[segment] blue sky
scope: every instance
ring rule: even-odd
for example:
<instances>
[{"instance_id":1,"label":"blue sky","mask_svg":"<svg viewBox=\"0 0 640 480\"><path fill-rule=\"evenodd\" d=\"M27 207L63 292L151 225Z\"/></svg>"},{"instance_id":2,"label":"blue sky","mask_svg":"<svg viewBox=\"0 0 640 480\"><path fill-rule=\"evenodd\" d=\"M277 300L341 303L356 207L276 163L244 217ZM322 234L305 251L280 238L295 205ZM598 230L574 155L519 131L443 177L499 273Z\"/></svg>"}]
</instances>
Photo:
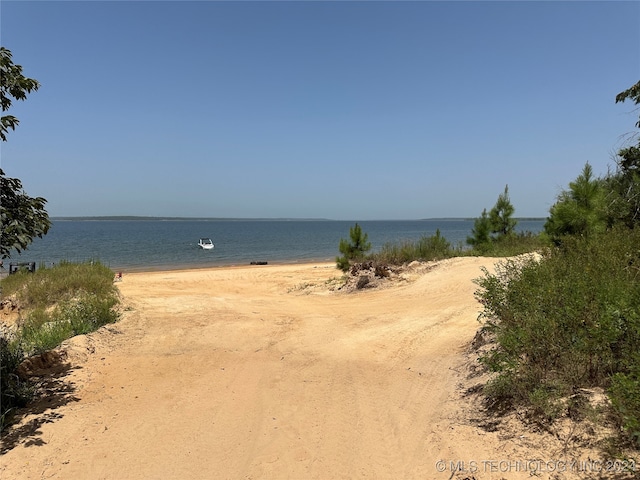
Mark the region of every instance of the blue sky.
<instances>
[{"instance_id":1,"label":"blue sky","mask_svg":"<svg viewBox=\"0 0 640 480\"><path fill-rule=\"evenodd\" d=\"M638 118L631 104L615 104L615 95L637 82L640 76L640 2L169 2L57 2L0 2L1 42L28 76L39 80L41 88L8 111L22 122L2 146L2 166L6 175L20 178L29 195L46 197L51 216L120 215L211 217L281 217L359 220L478 216L484 208L491 208L507 183L517 216L546 216L558 193L590 162L598 174L604 174Z\"/></svg>"}]
</instances>

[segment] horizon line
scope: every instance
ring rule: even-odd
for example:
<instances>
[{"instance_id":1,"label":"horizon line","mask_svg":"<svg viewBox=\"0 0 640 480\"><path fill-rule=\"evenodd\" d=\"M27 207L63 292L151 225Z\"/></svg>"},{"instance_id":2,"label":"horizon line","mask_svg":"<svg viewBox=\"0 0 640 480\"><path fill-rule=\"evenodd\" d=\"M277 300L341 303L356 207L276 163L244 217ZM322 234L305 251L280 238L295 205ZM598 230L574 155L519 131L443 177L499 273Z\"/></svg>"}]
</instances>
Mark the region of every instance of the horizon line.
<instances>
[{"instance_id":1,"label":"horizon line","mask_svg":"<svg viewBox=\"0 0 640 480\"><path fill-rule=\"evenodd\" d=\"M370 219L366 220L346 219L333 219L321 217L200 217L178 216L155 216L133 215L59 215L49 217L53 220L147 220L151 221L156 220L175 220L210 221L214 220L219 221L343 221L347 222L356 221L362 222L373 221L433 221L437 220L444 221L467 221L474 220L478 217L435 217L412 219L408 218L404 219ZM529 221L540 221L545 220L549 217L512 217L516 220Z\"/></svg>"}]
</instances>

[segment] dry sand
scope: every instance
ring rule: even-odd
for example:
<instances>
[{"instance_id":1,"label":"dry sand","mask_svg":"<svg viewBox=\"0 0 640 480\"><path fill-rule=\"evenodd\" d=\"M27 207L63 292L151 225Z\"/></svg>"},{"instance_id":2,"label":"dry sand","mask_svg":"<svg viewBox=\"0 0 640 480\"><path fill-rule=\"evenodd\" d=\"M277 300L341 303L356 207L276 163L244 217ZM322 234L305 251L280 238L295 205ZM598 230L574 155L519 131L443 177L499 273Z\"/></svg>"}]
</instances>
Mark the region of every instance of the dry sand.
<instances>
[{"instance_id":1,"label":"dry sand","mask_svg":"<svg viewBox=\"0 0 640 480\"><path fill-rule=\"evenodd\" d=\"M464 393L476 381L469 371L469 345L479 326L477 319L480 307L473 295L482 266L493 267L493 259L465 258L444 261L387 286L348 293L334 289L340 275L333 264L274 265L126 274L118 285L128 308L120 322L67 342L63 365L46 377L47 398L31 408L3 440L0 473L1 479L355 479L530 479L532 468L544 468L537 478L587 478L600 467L583 463L570 467L559 462L582 458L605 462L601 454L576 447L590 432L532 432L516 421L498 423L482 413L480 398ZM466 472L454 471L464 465Z\"/></svg>"}]
</instances>

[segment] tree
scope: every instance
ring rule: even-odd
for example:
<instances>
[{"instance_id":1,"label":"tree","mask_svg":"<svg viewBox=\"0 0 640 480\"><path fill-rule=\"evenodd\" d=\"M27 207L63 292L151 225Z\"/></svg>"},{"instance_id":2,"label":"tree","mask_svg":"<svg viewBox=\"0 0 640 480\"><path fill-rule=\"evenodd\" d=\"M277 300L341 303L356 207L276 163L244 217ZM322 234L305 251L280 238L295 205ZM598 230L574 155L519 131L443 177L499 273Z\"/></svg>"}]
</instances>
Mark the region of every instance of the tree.
<instances>
[{"instance_id":1,"label":"tree","mask_svg":"<svg viewBox=\"0 0 640 480\"><path fill-rule=\"evenodd\" d=\"M489 216L491 228L491 232L500 236L507 236L513 233L517 222L512 216L516 210L511 203L508 192L508 185L506 185L503 193L499 195L495 205L490 211Z\"/></svg>"},{"instance_id":2,"label":"tree","mask_svg":"<svg viewBox=\"0 0 640 480\"><path fill-rule=\"evenodd\" d=\"M482 252L488 250L491 243L491 223L486 207L482 212L482 213L473 223L473 227L471 230L471 236L467 237L467 243L476 249Z\"/></svg>"},{"instance_id":3,"label":"tree","mask_svg":"<svg viewBox=\"0 0 640 480\"><path fill-rule=\"evenodd\" d=\"M640 173L640 142L636 145L621 149L618 154L619 158L618 164L623 174L632 173L630 172ZM632 100L636 105L640 104L640 81L628 89L620 93L616 97L616 103L624 102L628 99ZM635 126L640 128L640 118Z\"/></svg>"},{"instance_id":4,"label":"tree","mask_svg":"<svg viewBox=\"0 0 640 480\"><path fill-rule=\"evenodd\" d=\"M28 93L38 90L40 85L36 80L25 77L22 73L22 66L13 64L12 55L10 51L4 47L0 47L0 66L1 82L0 101L2 112L6 112L11 106L12 103L11 96L16 100L25 100ZM4 115L1 118L0 137L3 141L7 141L6 134L10 127L13 131L20 121L12 115Z\"/></svg>"},{"instance_id":5,"label":"tree","mask_svg":"<svg viewBox=\"0 0 640 480\"><path fill-rule=\"evenodd\" d=\"M485 207L480 217L475 219L471 237L467 237L467 244L482 252L488 250L492 240L490 235L491 231L491 223Z\"/></svg>"},{"instance_id":6,"label":"tree","mask_svg":"<svg viewBox=\"0 0 640 480\"><path fill-rule=\"evenodd\" d=\"M606 180L608 191L608 200L607 205L609 212L608 224L622 223L633 229L640 221L640 140L637 145L631 145L619 150L616 160L617 166L616 172L607 176ZM640 81L632 87L616 95L616 103L625 101L630 98L636 105L640 104ZM640 119L635 126L640 128Z\"/></svg>"},{"instance_id":7,"label":"tree","mask_svg":"<svg viewBox=\"0 0 640 480\"><path fill-rule=\"evenodd\" d=\"M493 241L512 234L518 221L512 218L515 209L511 203L508 192L508 185L506 185L504 192L500 194L494 206L489 213L484 208L481 216L475 219L471 236L467 237L467 243L483 253L489 250Z\"/></svg>"},{"instance_id":8,"label":"tree","mask_svg":"<svg viewBox=\"0 0 640 480\"><path fill-rule=\"evenodd\" d=\"M36 236L42 238L47 232L51 225L50 220L44 206L46 199L39 197L33 198L28 196L22 189L22 185L19 179L5 177L3 172L0 168L0 258L10 258L11 250L15 249L19 252L26 248Z\"/></svg>"},{"instance_id":9,"label":"tree","mask_svg":"<svg viewBox=\"0 0 640 480\"><path fill-rule=\"evenodd\" d=\"M349 269L351 261L359 260L363 258L366 252L371 249L371 245L368 241L368 234L362 232L361 226L357 223L352 227L350 229L350 242L345 239L340 239L339 250L343 255L336 258L337 268L345 272Z\"/></svg>"},{"instance_id":10,"label":"tree","mask_svg":"<svg viewBox=\"0 0 640 480\"><path fill-rule=\"evenodd\" d=\"M550 208L550 215L545 224L544 229L556 243L563 235L576 235L585 236L604 231L607 225L606 219L605 194L602 180L593 177L593 170L588 161L577 179L569 184L569 190L561 192L556 203Z\"/></svg>"},{"instance_id":11,"label":"tree","mask_svg":"<svg viewBox=\"0 0 640 480\"><path fill-rule=\"evenodd\" d=\"M628 89L618 94L615 99L616 103L623 102L629 99L633 100L636 105L640 104L640 80L637 83ZM640 116L638 122L636 123L636 127L640 128Z\"/></svg>"},{"instance_id":12,"label":"tree","mask_svg":"<svg viewBox=\"0 0 640 480\"><path fill-rule=\"evenodd\" d=\"M41 197L31 198L24 192L20 179L6 177L4 171L0 168L0 258L6 258L10 256L11 250L15 249L19 252L27 247L35 237L41 237L46 234L52 224L44 207L46 200ZM12 98L18 100L25 100L28 93L38 89L39 83L35 80L23 76L21 66L13 64L11 52L4 47L0 47L0 102L3 112L7 111L12 103ZM20 120L10 115L2 115L0 123L0 138L5 141L9 127L14 131Z\"/></svg>"}]
</instances>

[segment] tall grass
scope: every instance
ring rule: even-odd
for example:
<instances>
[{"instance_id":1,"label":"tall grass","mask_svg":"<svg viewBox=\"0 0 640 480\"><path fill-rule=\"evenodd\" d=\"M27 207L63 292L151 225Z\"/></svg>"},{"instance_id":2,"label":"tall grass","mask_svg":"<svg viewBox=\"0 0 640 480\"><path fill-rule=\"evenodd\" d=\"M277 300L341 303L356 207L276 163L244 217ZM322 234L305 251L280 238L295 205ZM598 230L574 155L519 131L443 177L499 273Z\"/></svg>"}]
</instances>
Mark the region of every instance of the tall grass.
<instances>
[{"instance_id":1,"label":"tall grass","mask_svg":"<svg viewBox=\"0 0 640 480\"><path fill-rule=\"evenodd\" d=\"M413 261L427 261L438 260L455 256L460 251L453 248L448 240L437 230L434 236L422 236L418 241L412 241L408 240L397 243L387 243L383 245L380 251L369 256L370 259L380 263L399 265Z\"/></svg>"},{"instance_id":2,"label":"tall grass","mask_svg":"<svg viewBox=\"0 0 640 480\"><path fill-rule=\"evenodd\" d=\"M491 241L476 248L466 248L461 245L454 246L437 230L433 236L423 236L417 241L406 240L395 243L387 243L377 252L368 256L368 259L381 263L400 265L414 261L432 261L461 256L487 256L504 257L520 255L549 247L549 240L542 234L535 234L528 232L507 235Z\"/></svg>"},{"instance_id":3,"label":"tall grass","mask_svg":"<svg viewBox=\"0 0 640 480\"><path fill-rule=\"evenodd\" d=\"M113 283L113 271L98 262L80 264L62 263L51 268L41 268L34 273L21 272L8 276L0 282L3 298L13 298L24 313L18 323L18 329L10 338L0 335L0 351L2 386L0 413L0 427L4 426L7 414L14 408L22 406L28 401L31 392L29 384L15 374L18 366L27 356L41 353L56 347L63 341L78 334L84 334L94 331L103 325L115 322L118 318L116 307L119 301L118 292Z\"/></svg>"},{"instance_id":4,"label":"tall grass","mask_svg":"<svg viewBox=\"0 0 640 480\"><path fill-rule=\"evenodd\" d=\"M82 292L90 292L96 295L107 297L115 295L116 290L113 285L113 272L107 267L98 262L79 263L63 262L51 268L40 268L33 274L22 272L9 276L2 280L1 284L3 296L15 296L22 308L28 309L41 308L46 308L65 300L73 298Z\"/></svg>"}]
</instances>

